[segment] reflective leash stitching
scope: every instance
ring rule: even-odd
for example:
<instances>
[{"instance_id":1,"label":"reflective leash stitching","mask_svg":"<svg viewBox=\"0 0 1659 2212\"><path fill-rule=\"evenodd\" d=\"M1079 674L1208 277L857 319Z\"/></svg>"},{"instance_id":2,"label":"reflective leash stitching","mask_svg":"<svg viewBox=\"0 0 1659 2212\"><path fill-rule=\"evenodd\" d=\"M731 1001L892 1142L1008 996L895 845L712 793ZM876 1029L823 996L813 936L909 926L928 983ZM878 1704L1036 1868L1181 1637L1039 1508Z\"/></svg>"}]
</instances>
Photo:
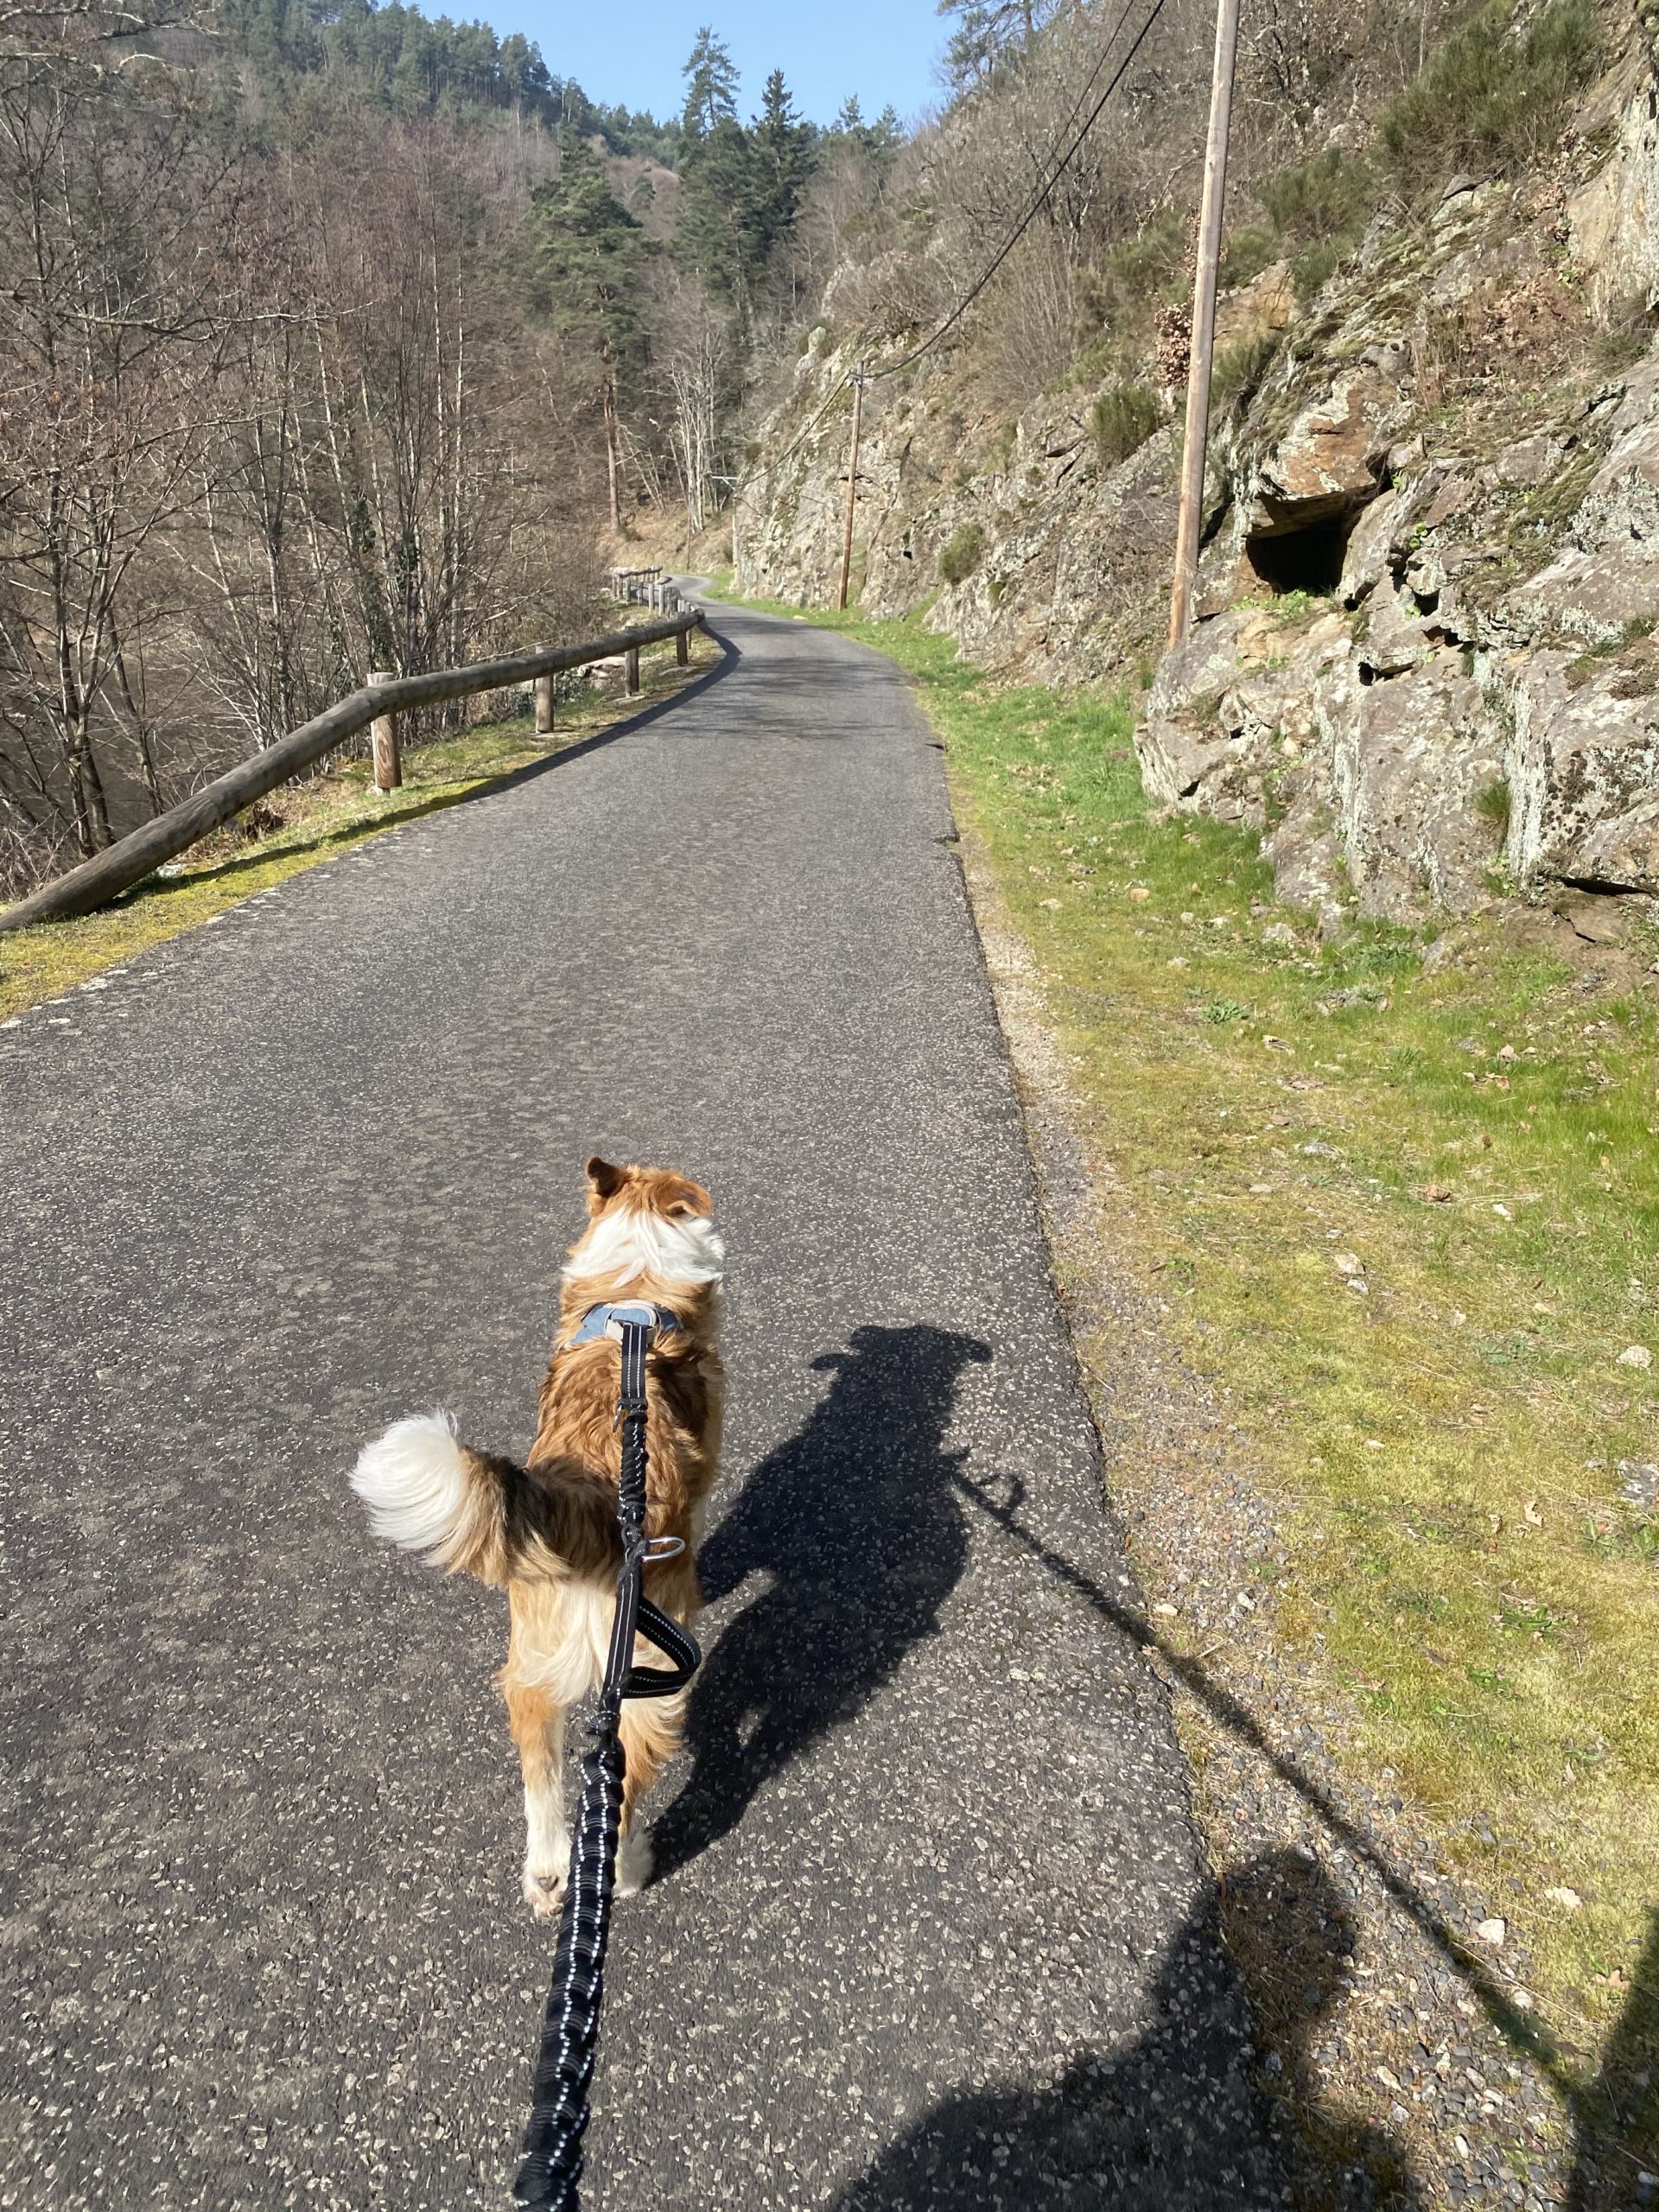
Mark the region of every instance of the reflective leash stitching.
<instances>
[{"instance_id":1,"label":"reflective leash stitching","mask_svg":"<svg viewBox=\"0 0 1659 2212\"><path fill-rule=\"evenodd\" d=\"M638 1302L597 1308L585 1318L577 1341L613 1332L620 1336L621 1369L617 1415L623 1435L617 1512L624 1553L606 1671L584 1757L569 1869L535 2075L531 2111L523 2141L524 2161L512 2185L515 2205L538 2212L579 2212L584 2136L603 1993L603 1972L613 1901L625 1762L619 1726L624 1697L672 1695L688 1683L702 1658L696 1641L642 1594L643 1567L649 1560L673 1556L679 1539L646 1539L643 1533L646 1505L646 1358L657 1330L678 1325L659 1308ZM668 1669L632 1665L635 1636L642 1636L673 1662Z\"/></svg>"}]
</instances>

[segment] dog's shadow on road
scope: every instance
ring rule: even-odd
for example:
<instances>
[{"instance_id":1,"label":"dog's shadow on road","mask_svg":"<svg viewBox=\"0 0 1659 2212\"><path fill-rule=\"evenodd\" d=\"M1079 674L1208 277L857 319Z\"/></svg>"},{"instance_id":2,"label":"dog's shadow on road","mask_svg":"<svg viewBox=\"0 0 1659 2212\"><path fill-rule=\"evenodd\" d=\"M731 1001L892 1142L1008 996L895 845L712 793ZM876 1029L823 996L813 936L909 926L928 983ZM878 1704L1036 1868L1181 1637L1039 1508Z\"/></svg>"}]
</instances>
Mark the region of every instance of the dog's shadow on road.
<instances>
[{"instance_id":1,"label":"dog's shadow on road","mask_svg":"<svg viewBox=\"0 0 1659 2212\"><path fill-rule=\"evenodd\" d=\"M694 1769L678 1796L654 1825L658 1877L683 1866L735 1827L763 1785L830 1729L854 1719L921 1637L930 1634L967 1560L968 1530L954 1478L966 1455L944 1448L960 1375L992 1357L982 1341L928 1325L855 1330L849 1348L814 1363L834 1372L833 1387L801 1429L761 1463L700 1554L706 1597L715 1604L758 1572L772 1583L720 1632L691 1692L687 1737Z\"/></svg>"}]
</instances>

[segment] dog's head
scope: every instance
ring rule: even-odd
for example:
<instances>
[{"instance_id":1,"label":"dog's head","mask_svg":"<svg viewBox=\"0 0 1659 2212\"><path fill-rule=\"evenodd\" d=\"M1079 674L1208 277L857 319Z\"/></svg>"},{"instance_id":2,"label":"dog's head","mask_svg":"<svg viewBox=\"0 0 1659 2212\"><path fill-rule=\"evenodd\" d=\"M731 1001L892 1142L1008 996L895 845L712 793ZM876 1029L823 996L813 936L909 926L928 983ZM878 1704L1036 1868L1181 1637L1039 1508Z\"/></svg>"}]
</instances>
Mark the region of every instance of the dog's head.
<instances>
[{"instance_id":1,"label":"dog's head","mask_svg":"<svg viewBox=\"0 0 1659 2212\"><path fill-rule=\"evenodd\" d=\"M587 1162L588 1227L569 1252L566 1278L607 1277L626 1284L643 1275L685 1285L718 1282L723 1271L724 1249L712 1223L712 1197L702 1185L673 1171L649 1166L615 1166L596 1156Z\"/></svg>"}]
</instances>

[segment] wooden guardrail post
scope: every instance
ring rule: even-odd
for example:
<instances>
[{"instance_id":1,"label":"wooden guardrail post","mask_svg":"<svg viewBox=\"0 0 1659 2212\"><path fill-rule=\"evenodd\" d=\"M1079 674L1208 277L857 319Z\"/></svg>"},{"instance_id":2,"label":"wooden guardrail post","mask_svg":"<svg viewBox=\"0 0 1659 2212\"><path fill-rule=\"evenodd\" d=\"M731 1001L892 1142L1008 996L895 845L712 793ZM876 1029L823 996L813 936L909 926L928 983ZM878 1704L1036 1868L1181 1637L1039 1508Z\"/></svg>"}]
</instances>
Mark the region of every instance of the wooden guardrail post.
<instances>
[{"instance_id":1,"label":"wooden guardrail post","mask_svg":"<svg viewBox=\"0 0 1659 2212\"><path fill-rule=\"evenodd\" d=\"M677 664L682 667L689 666L689 653L688 633L682 630L676 634L676 657Z\"/></svg>"},{"instance_id":2,"label":"wooden guardrail post","mask_svg":"<svg viewBox=\"0 0 1659 2212\"><path fill-rule=\"evenodd\" d=\"M375 716L371 726L374 788L386 794L402 785L401 754L397 715L390 713ZM394 671L371 670L366 679L372 688L394 680Z\"/></svg>"},{"instance_id":3,"label":"wooden guardrail post","mask_svg":"<svg viewBox=\"0 0 1659 2212\"><path fill-rule=\"evenodd\" d=\"M533 686L535 732L539 735L550 734L555 728L554 678L551 674L543 674L535 678Z\"/></svg>"},{"instance_id":4,"label":"wooden guardrail post","mask_svg":"<svg viewBox=\"0 0 1659 2212\"><path fill-rule=\"evenodd\" d=\"M638 696L641 689L640 676L640 656L639 646L629 646L626 651L625 659L626 696Z\"/></svg>"}]
</instances>

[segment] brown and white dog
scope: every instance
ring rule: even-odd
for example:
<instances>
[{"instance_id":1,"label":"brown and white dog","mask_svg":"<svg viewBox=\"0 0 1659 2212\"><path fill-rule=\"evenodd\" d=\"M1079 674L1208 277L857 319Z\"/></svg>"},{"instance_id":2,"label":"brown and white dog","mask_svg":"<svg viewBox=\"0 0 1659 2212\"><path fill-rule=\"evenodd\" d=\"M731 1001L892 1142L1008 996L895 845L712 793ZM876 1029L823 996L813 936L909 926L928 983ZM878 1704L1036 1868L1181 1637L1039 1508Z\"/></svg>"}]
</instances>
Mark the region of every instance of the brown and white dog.
<instances>
[{"instance_id":1,"label":"brown and white dog","mask_svg":"<svg viewBox=\"0 0 1659 2212\"><path fill-rule=\"evenodd\" d=\"M712 1224L710 1194L686 1177L652 1166L614 1166L595 1157L588 1162L589 1225L568 1255L556 1344L538 1400L537 1438L524 1467L460 1443L445 1413L401 1420L362 1452L351 1479L375 1532L442 1567L508 1589L511 1624L508 1661L499 1677L522 1765L527 1830L523 1893L540 1917L559 1910L569 1863L563 1777L564 1714L602 1680L621 1552L616 1516L620 1447L615 1417L620 1372L616 1342L602 1336L573 1345L584 1317L595 1306L625 1299L655 1301L682 1324L657 1334L647 1362L648 1535L680 1537L684 1551L645 1568L645 1593L674 1618L689 1624L702 1601L695 1558L700 1507L717 1473L724 1381L717 1341L724 1250ZM621 1711L626 1777L617 1886L625 1893L642 1886L651 1872L648 1838L635 1825L639 1801L681 1738L684 1693L671 1698L626 1701ZM638 1642L639 1663L660 1662L653 1648Z\"/></svg>"}]
</instances>

